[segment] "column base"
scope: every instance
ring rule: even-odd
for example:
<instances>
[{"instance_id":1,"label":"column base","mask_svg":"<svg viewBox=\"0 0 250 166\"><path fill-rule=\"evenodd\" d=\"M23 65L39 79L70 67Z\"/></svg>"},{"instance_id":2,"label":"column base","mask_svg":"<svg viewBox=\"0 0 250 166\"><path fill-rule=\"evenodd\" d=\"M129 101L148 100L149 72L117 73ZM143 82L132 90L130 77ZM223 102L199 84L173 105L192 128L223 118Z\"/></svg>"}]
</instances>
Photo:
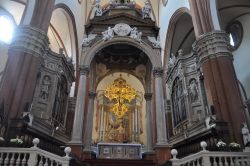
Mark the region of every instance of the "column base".
<instances>
[{"instance_id":1,"label":"column base","mask_svg":"<svg viewBox=\"0 0 250 166\"><path fill-rule=\"evenodd\" d=\"M151 150L146 152L143 154L143 159L148 160L154 160L152 161L156 162L156 155L155 151Z\"/></svg>"},{"instance_id":2,"label":"column base","mask_svg":"<svg viewBox=\"0 0 250 166\"><path fill-rule=\"evenodd\" d=\"M163 164L167 161L171 159L171 146L169 145L164 144L166 145L156 145L154 149L155 149L155 161L159 166L159 164Z\"/></svg>"},{"instance_id":3,"label":"column base","mask_svg":"<svg viewBox=\"0 0 250 166\"><path fill-rule=\"evenodd\" d=\"M88 160L93 158L92 155L92 151L90 150L83 150L82 160Z\"/></svg>"},{"instance_id":4,"label":"column base","mask_svg":"<svg viewBox=\"0 0 250 166\"><path fill-rule=\"evenodd\" d=\"M67 145L71 147L71 153L75 155L80 159L82 158L82 153L83 149L82 142L81 144L73 143L68 143Z\"/></svg>"}]
</instances>

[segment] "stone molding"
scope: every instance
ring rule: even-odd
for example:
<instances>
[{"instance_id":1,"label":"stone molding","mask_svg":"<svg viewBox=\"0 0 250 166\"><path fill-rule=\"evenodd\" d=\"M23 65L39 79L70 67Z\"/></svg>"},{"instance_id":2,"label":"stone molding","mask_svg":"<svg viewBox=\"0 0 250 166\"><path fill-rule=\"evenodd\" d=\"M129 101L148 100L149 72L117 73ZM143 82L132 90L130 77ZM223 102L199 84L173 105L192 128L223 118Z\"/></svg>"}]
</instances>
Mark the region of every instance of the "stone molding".
<instances>
[{"instance_id":1,"label":"stone molding","mask_svg":"<svg viewBox=\"0 0 250 166\"><path fill-rule=\"evenodd\" d=\"M155 68L154 67L153 72L154 77L162 77L163 75L163 69L161 68Z\"/></svg>"},{"instance_id":2,"label":"stone molding","mask_svg":"<svg viewBox=\"0 0 250 166\"><path fill-rule=\"evenodd\" d=\"M14 38L9 51L17 51L24 52L28 54L32 55L36 57L42 57L49 46L49 40L46 33L43 31L37 28L29 26L19 26L16 31L15 36L15 38Z\"/></svg>"},{"instance_id":3,"label":"stone molding","mask_svg":"<svg viewBox=\"0 0 250 166\"><path fill-rule=\"evenodd\" d=\"M144 96L145 100L148 101L152 100L152 93L145 93Z\"/></svg>"},{"instance_id":4,"label":"stone molding","mask_svg":"<svg viewBox=\"0 0 250 166\"><path fill-rule=\"evenodd\" d=\"M230 49L230 41L229 37L227 33L223 31L213 31L203 35L193 44L193 48L194 50L197 54L199 58L200 63L202 64L206 61L213 58L222 57L227 57L232 55Z\"/></svg>"},{"instance_id":5,"label":"stone molding","mask_svg":"<svg viewBox=\"0 0 250 166\"><path fill-rule=\"evenodd\" d=\"M79 67L80 73L80 75L88 75L89 73L89 66L83 65Z\"/></svg>"}]
</instances>

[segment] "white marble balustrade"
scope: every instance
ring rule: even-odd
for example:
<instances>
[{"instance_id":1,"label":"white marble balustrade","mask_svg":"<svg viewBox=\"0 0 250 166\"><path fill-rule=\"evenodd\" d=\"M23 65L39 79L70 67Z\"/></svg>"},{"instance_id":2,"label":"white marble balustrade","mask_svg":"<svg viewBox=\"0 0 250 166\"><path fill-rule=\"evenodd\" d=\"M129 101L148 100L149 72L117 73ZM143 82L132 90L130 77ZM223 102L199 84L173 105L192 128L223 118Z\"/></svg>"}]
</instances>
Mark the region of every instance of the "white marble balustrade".
<instances>
[{"instance_id":1,"label":"white marble balustrade","mask_svg":"<svg viewBox=\"0 0 250 166\"><path fill-rule=\"evenodd\" d=\"M38 140L37 138L33 140L34 146L30 148L19 148L1 147L0 150L0 165L3 166L69 166L70 159L69 154L72 150L68 147L66 147L64 151L65 151L66 155L65 157L62 157L51 153L38 148L37 146L39 142L39 138Z\"/></svg>"},{"instance_id":2,"label":"white marble balustrade","mask_svg":"<svg viewBox=\"0 0 250 166\"><path fill-rule=\"evenodd\" d=\"M173 157L171 160L173 166L250 166L250 152L219 152L207 151L206 148L207 145L206 142L201 142L201 146L203 150L195 154L179 159L176 156L178 155L178 151L174 149L172 149L171 153Z\"/></svg>"}]
</instances>

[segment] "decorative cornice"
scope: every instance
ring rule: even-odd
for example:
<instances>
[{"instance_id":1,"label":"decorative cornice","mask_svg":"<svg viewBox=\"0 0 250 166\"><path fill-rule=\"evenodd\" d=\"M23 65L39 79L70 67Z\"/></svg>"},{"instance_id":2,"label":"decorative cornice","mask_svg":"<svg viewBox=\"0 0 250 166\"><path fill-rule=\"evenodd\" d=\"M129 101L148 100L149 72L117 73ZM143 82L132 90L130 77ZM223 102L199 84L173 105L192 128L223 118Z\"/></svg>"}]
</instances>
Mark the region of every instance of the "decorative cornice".
<instances>
[{"instance_id":1,"label":"decorative cornice","mask_svg":"<svg viewBox=\"0 0 250 166\"><path fill-rule=\"evenodd\" d=\"M29 26L23 26L23 25L18 27L15 33L15 38L14 38L10 48L9 51L18 51L27 53L36 57L42 57L49 46L49 40L46 33L43 31L37 28Z\"/></svg>"},{"instance_id":2,"label":"decorative cornice","mask_svg":"<svg viewBox=\"0 0 250 166\"><path fill-rule=\"evenodd\" d=\"M89 73L89 66L83 65L79 67L80 73L80 75L88 75Z\"/></svg>"},{"instance_id":3,"label":"decorative cornice","mask_svg":"<svg viewBox=\"0 0 250 166\"><path fill-rule=\"evenodd\" d=\"M220 57L227 57L232 55L230 49L230 41L229 37L227 33L223 31L212 31L214 32L210 32L203 35L193 44L193 48L194 50L197 54L199 58L199 60L201 64L208 60L209 59Z\"/></svg>"},{"instance_id":4,"label":"decorative cornice","mask_svg":"<svg viewBox=\"0 0 250 166\"><path fill-rule=\"evenodd\" d=\"M152 93L145 93L144 96L145 100L148 101L152 100Z\"/></svg>"},{"instance_id":5,"label":"decorative cornice","mask_svg":"<svg viewBox=\"0 0 250 166\"><path fill-rule=\"evenodd\" d=\"M162 77L163 75L163 69L161 68L155 68L154 67L153 72L154 77Z\"/></svg>"}]
</instances>

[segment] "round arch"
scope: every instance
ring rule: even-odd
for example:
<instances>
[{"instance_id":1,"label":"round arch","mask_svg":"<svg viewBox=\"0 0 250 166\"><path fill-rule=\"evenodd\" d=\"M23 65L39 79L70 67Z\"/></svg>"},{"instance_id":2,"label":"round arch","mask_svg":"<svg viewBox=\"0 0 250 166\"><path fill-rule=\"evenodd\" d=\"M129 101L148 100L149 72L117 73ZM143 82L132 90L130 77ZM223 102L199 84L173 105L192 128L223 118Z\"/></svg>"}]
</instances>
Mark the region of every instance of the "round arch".
<instances>
[{"instance_id":1,"label":"round arch","mask_svg":"<svg viewBox=\"0 0 250 166\"><path fill-rule=\"evenodd\" d=\"M182 7L175 11L175 12L172 16L169 22L169 24L165 42L166 43L165 45L165 49L164 47L165 53L163 59L163 65L165 71L167 69L167 65L168 59L171 53L171 49L175 30L176 24L178 20L183 14L187 14L191 16L190 10L188 8L184 7Z\"/></svg>"},{"instance_id":2,"label":"round arch","mask_svg":"<svg viewBox=\"0 0 250 166\"><path fill-rule=\"evenodd\" d=\"M102 40L101 40L97 42L91 47L83 51L87 54L81 59L81 65L86 66L90 66L91 63L95 56L97 52L106 47L115 44L126 44L131 45L141 50L147 55L151 62L153 68L162 68L160 54L160 49L154 49L149 45L144 42L141 43L141 44L132 39L128 37L114 37L114 38L110 40L105 42Z\"/></svg>"}]
</instances>

